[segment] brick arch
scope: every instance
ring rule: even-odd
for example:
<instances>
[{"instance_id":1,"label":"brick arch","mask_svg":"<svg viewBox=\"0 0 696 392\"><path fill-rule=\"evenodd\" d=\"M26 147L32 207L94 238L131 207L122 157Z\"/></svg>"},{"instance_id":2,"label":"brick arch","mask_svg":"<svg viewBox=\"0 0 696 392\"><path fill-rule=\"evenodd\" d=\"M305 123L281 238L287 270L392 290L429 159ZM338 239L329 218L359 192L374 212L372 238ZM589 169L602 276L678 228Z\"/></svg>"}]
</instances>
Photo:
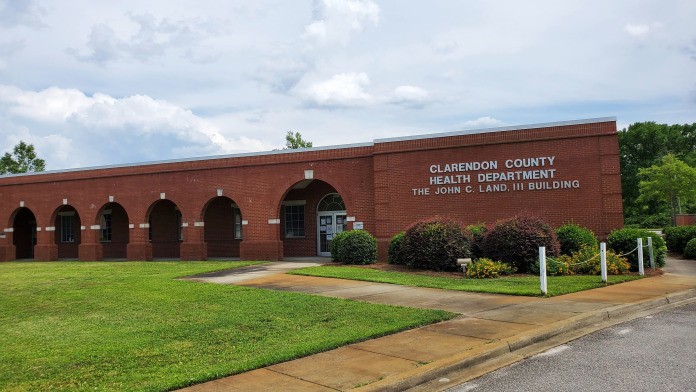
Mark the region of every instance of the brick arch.
<instances>
[{"instance_id":1,"label":"brick arch","mask_svg":"<svg viewBox=\"0 0 696 392\"><path fill-rule=\"evenodd\" d=\"M102 257L106 259L123 259L127 258L127 245L130 241L129 215L124 206L117 202L107 202L99 208L95 217L95 222L100 226L96 240L99 241L99 245L102 249ZM107 210L111 210L109 220L101 221L102 213Z\"/></svg>"},{"instance_id":2,"label":"brick arch","mask_svg":"<svg viewBox=\"0 0 696 392\"><path fill-rule=\"evenodd\" d=\"M180 259L180 247L182 240L182 229L180 226L183 220L183 213L179 208L177 203L169 199L160 199L150 204L146 217L146 221L148 224L149 239L152 246L152 258L163 258ZM180 215L177 215L177 210Z\"/></svg>"},{"instance_id":3,"label":"brick arch","mask_svg":"<svg viewBox=\"0 0 696 392\"><path fill-rule=\"evenodd\" d=\"M54 227L54 232L50 234L53 238L53 242L57 247L57 259L79 259L79 246L82 241L82 232L81 228L82 224L81 216L78 210L72 204L64 204L54 209L51 218L51 226ZM62 213L71 214L73 215L64 215L66 218L62 218ZM64 224L63 219L67 219Z\"/></svg>"},{"instance_id":4,"label":"brick arch","mask_svg":"<svg viewBox=\"0 0 696 392\"><path fill-rule=\"evenodd\" d=\"M7 227L11 227L13 231L6 234L8 245L14 246L14 254L8 255L7 259L29 259L34 258L34 249L37 231L36 215L29 207L18 207L11 213L9 223ZM17 218L23 219L25 222L17 222ZM32 217L34 223L31 225Z\"/></svg>"},{"instance_id":5,"label":"brick arch","mask_svg":"<svg viewBox=\"0 0 696 392\"><path fill-rule=\"evenodd\" d=\"M346 211L351 211L352 204L350 200L347 200L349 194L339 182L335 182L324 178L313 178L312 182L318 181L327 184L336 191L333 193L337 193L341 196L346 207ZM295 186L307 180L295 180L287 183L283 186L279 186L278 189L284 189L284 190L277 203L277 214L280 214L281 212L282 203ZM327 195L323 194L320 199Z\"/></svg>"},{"instance_id":6,"label":"brick arch","mask_svg":"<svg viewBox=\"0 0 696 392\"><path fill-rule=\"evenodd\" d=\"M201 221L204 222L203 233L203 239L206 249L206 257L219 258L237 258L240 254L240 246L243 236L242 218L244 213L241 206L233 199L227 196L218 196L210 199L206 202L201 212Z\"/></svg>"}]
</instances>

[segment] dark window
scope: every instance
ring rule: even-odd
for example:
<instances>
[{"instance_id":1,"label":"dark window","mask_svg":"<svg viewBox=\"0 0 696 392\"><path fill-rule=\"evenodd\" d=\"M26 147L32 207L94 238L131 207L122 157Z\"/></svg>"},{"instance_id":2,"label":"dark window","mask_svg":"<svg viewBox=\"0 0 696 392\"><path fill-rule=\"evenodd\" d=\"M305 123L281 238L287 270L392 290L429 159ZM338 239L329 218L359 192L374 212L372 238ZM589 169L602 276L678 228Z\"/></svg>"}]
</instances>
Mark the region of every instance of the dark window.
<instances>
[{"instance_id":1,"label":"dark window","mask_svg":"<svg viewBox=\"0 0 696 392\"><path fill-rule=\"evenodd\" d=\"M73 227L73 215L60 215L61 229L61 242L66 243L70 243L74 242Z\"/></svg>"},{"instance_id":2,"label":"dark window","mask_svg":"<svg viewBox=\"0 0 696 392\"><path fill-rule=\"evenodd\" d=\"M290 205L285 207L285 237L305 237L304 212L304 205Z\"/></svg>"},{"instance_id":3,"label":"dark window","mask_svg":"<svg viewBox=\"0 0 696 392\"><path fill-rule=\"evenodd\" d=\"M233 208L234 222L234 238L237 239L242 239L242 221L241 210L237 208Z\"/></svg>"},{"instance_id":4,"label":"dark window","mask_svg":"<svg viewBox=\"0 0 696 392\"><path fill-rule=\"evenodd\" d=\"M100 242L111 242L112 238L112 216L110 211L102 213L100 221L101 235Z\"/></svg>"}]
</instances>

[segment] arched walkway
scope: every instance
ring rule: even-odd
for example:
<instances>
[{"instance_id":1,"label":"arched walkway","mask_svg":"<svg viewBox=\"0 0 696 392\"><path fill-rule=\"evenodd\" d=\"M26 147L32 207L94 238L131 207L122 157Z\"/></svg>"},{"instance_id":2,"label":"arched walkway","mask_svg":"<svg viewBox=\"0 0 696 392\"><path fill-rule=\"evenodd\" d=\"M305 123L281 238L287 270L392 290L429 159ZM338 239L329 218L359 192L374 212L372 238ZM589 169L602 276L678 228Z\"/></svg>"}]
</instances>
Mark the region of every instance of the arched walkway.
<instances>
[{"instance_id":1,"label":"arched walkway","mask_svg":"<svg viewBox=\"0 0 696 392\"><path fill-rule=\"evenodd\" d=\"M98 220L100 229L99 236L99 240L102 246L103 256L104 259L125 259L127 256L127 246L129 242L129 221L127 211L118 203L112 202L104 205L100 211Z\"/></svg>"},{"instance_id":2,"label":"arched walkway","mask_svg":"<svg viewBox=\"0 0 696 392\"><path fill-rule=\"evenodd\" d=\"M166 199L155 202L151 207L148 216L149 231L148 236L152 246L152 258L163 258L176 259L180 258L180 245L183 240L182 217L180 210L175 203Z\"/></svg>"},{"instance_id":3,"label":"arched walkway","mask_svg":"<svg viewBox=\"0 0 696 392\"><path fill-rule=\"evenodd\" d=\"M302 180L293 185L286 193L281 203L280 212L280 237L283 242L283 257L329 256L331 239L338 231L342 231L345 226L345 206L341 197L333 186L323 180ZM337 204L342 210L334 211ZM342 212L340 215L335 212Z\"/></svg>"},{"instance_id":4,"label":"arched walkway","mask_svg":"<svg viewBox=\"0 0 696 392\"><path fill-rule=\"evenodd\" d=\"M204 208L203 220L204 222L204 240L206 244L208 258L234 258L239 257L240 251L240 244L242 240L242 215L239 207L231 198L224 196L219 196L210 200Z\"/></svg>"},{"instance_id":5,"label":"arched walkway","mask_svg":"<svg viewBox=\"0 0 696 392\"><path fill-rule=\"evenodd\" d=\"M36 245L37 233L36 227L37 229L36 219L32 211L26 207L22 207L15 211L12 226L13 230L12 237L12 241L15 248L15 259L30 259L34 258L34 246Z\"/></svg>"},{"instance_id":6,"label":"arched walkway","mask_svg":"<svg viewBox=\"0 0 696 392\"><path fill-rule=\"evenodd\" d=\"M75 208L69 205L65 205L58 208L54 214L54 241L57 246L57 255L59 259L78 259L79 255L79 245L81 241L81 222L80 217Z\"/></svg>"}]
</instances>

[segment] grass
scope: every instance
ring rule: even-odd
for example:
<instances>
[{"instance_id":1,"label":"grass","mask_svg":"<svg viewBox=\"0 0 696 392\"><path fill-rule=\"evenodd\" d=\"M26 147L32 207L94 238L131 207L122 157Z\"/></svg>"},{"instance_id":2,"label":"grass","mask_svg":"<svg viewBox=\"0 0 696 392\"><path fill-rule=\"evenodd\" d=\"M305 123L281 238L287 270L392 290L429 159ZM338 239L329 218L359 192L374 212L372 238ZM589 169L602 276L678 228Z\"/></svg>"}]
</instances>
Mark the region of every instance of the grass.
<instances>
[{"instance_id":1,"label":"grass","mask_svg":"<svg viewBox=\"0 0 696 392\"><path fill-rule=\"evenodd\" d=\"M174 278L205 272L241 266L250 263L230 262L66 262L52 263L0 263L0 391L53 390L168 390L201 382L326 350L354 342L450 318L455 315L443 311L387 306L303 294L183 281Z\"/></svg>"},{"instance_id":2,"label":"grass","mask_svg":"<svg viewBox=\"0 0 696 392\"><path fill-rule=\"evenodd\" d=\"M299 269L290 272L290 274L324 277L387 283L411 286L463 291L529 296L541 296L539 276L520 276L504 277L493 279L472 279L426 276L408 273L344 266L320 266ZM554 296L601 287L605 286L599 276L573 275L569 276L548 276L547 281L548 296ZM637 279L641 276L633 275L609 275L608 284L614 284Z\"/></svg>"}]
</instances>

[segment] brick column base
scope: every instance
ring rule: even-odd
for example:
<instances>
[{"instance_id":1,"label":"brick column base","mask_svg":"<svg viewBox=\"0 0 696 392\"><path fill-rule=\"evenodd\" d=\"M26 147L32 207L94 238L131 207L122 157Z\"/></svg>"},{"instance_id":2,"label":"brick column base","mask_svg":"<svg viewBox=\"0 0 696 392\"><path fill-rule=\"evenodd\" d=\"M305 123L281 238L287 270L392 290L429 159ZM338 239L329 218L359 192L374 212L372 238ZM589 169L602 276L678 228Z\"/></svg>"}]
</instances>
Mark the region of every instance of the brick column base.
<instances>
[{"instance_id":1,"label":"brick column base","mask_svg":"<svg viewBox=\"0 0 696 392\"><path fill-rule=\"evenodd\" d=\"M391 238L378 238L377 240L378 254L378 259L377 259L379 263L388 263L388 251L391 240Z\"/></svg>"},{"instance_id":2,"label":"brick column base","mask_svg":"<svg viewBox=\"0 0 696 392\"><path fill-rule=\"evenodd\" d=\"M185 242L180 245L180 259L183 260L197 261L200 260L207 260L207 247L205 243L197 242L199 243L189 243Z\"/></svg>"},{"instance_id":3,"label":"brick column base","mask_svg":"<svg viewBox=\"0 0 696 392\"><path fill-rule=\"evenodd\" d=\"M16 259L15 246L13 245L0 245L0 262L7 261L11 261Z\"/></svg>"},{"instance_id":4,"label":"brick column base","mask_svg":"<svg viewBox=\"0 0 696 392\"><path fill-rule=\"evenodd\" d=\"M153 259L152 252L152 247L151 243L147 243L143 242L137 243L127 243L127 260L132 261L150 261Z\"/></svg>"},{"instance_id":5,"label":"brick column base","mask_svg":"<svg viewBox=\"0 0 696 392\"><path fill-rule=\"evenodd\" d=\"M34 260L41 261L53 261L58 259L58 246L54 244L38 244L34 246Z\"/></svg>"},{"instance_id":6,"label":"brick column base","mask_svg":"<svg viewBox=\"0 0 696 392\"><path fill-rule=\"evenodd\" d=\"M283 259L283 242L280 240L265 240L257 241L243 240L240 244L240 259L243 260L268 261L278 261Z\"/></svg>"}]
</instances>

